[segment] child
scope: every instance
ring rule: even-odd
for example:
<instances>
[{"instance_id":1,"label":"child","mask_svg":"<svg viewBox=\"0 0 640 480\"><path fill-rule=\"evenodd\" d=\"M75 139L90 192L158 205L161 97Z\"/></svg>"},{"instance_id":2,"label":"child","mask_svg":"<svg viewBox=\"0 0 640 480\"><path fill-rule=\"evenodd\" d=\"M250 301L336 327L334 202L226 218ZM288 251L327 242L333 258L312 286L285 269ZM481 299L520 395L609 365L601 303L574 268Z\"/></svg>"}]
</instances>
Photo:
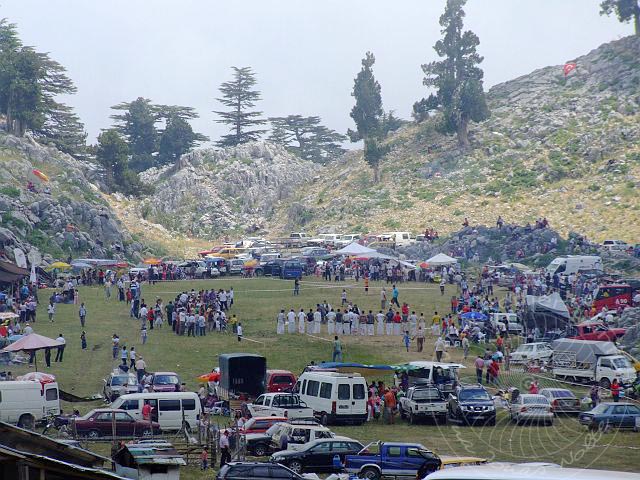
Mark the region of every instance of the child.
<instances>
[{"instance_id":1,"label":"child","mask_svg":"<svg viewBox=\"0 0 640 480\"><path fill-rule=\"evenodd\" d=\"M141 341L143 345L146 344L147 338L147 329L146 325L143 325L141 329Z\"/></svg>"},{"instance_id":2,"label":"child","mask_svg":"<svg viewBox=\"0 0 640 480\"><path fill-rule=\"evenodd\" d=\"M201 470L203 470L203 471L208 469L208 452L207 447L204 447L202 452L201 455Z\"/></svg>"},{"instance_id":3,"label":"child","mask_svg":"<svg viewBox=\"0 0 640 480\"><path fill-rule=\"evenodd\" d=\"M341 299L341 305L343 306L347 304L347 293L345 289L342 290Z\"/></svg>"},{"instance_id":4,"label":"child","mask_svg":"<svg viewBox=\"0 0 640 480\"><path fill-rule=\"evenodd\" d=\"M81 339L81 346L82 350L86 350L87 348L86 334L85 331L82 331L80 339Z\"/></svg>"},{"instance_id":5,"label":"child","mask_svg":"<svg viewBox=\"0 0 640 480\"><path fill-rule=\"evenodd\" d=\"M405 331L405 333L403 337L403 341L405 345L407 353L408 351L409 353L409 349L411 338L409 335L409 331Z\"/></svg>"},{"instance_id":6,"label":"child","mask_svg":"<svg viewBox=\"0 0 640 480\"><path fill-rule=\"evenodd\" d=\"M239 321L238 323L237 326L237 334L238 342L241 342L243 334L242 325Z\"/></svg>"}]
</instances>

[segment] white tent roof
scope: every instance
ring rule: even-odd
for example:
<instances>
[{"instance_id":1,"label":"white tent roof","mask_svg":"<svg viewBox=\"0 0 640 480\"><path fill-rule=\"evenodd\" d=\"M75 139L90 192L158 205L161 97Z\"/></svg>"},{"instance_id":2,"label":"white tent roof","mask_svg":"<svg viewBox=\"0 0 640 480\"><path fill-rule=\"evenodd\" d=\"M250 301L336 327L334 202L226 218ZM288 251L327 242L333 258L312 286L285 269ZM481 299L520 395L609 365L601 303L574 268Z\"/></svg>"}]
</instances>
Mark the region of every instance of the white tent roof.
<instances>
[{"instance_id":1,"label":"white tent roof","mask_svg":"<svg viewBox=\"0 0 640 480\"><path fill-rule=\"evenodd\" d=\"M432 266L436 266L449 265L457 263L456 259L442 253L439 253L427 260L426 263Z\"/></svg>"},{"instance_id":2,"label":"white tent roof","mask_svg":"<svg viewBox=\"0 0 640 480\"><path fill-rule=\"evenodd\" d=\"M373 249L366 247L355 242L354 242L341 249L332 253L340 255L357 256L368 254L374 254L378 252Z\"/></svg>"}]
</instances>

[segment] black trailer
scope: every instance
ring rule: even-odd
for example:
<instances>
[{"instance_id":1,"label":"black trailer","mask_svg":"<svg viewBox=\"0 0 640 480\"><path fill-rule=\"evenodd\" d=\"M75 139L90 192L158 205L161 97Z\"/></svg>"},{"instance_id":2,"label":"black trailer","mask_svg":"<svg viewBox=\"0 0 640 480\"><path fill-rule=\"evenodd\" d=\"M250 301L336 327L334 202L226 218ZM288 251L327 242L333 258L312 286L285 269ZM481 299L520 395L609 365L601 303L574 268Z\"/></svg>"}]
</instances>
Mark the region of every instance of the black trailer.
<instances>
[{"instance_id":1,"label":"black trailer","mask_svg":"<svg viewBox=\"0 0 640 480\"><path fill-rule=\"evenodd\" d=\"M252 399L264 393L266 388L266 358L257 354L241 353L219 354L220 380L220 384L219 393L222 398L228 400L235 398L243 397L247 399Z\"/></svg>"}]
</instances>

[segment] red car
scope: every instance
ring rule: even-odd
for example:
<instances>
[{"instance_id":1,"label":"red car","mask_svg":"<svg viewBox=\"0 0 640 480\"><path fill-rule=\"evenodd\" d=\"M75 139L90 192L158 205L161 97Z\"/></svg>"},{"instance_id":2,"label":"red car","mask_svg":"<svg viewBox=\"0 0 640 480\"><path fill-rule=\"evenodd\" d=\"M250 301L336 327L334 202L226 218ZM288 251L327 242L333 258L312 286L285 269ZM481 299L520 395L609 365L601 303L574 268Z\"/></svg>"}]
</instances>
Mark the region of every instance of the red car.
<instances>
[{"instance_id":1,"label":"red car","mask_svg":"<svg viewBox=\"0 0 640 480\"><path fill-rule=\"evenodd\" d=\"M276 423L281 422L287 422L289 418L283 417L279 417L272 416L268 417L254 417L248 420L245 424L243 430L245 434L264 433L268 429Z\"/></svg>"},{"instance_id":2,"label":"red car","mask_svg":"<svg viewBox=\"0 0 640 480\"><path fill-rule=\"evenodd\" d=\"M627 329L623 328L610 328L603 323L599 322L584 322L571 327L568 338L583 340L606 341L614 342L619 338L625 335Z\"/></svg>"},{"instance_id":3,"label":"red car","mask_svg":"<svg viewBox=\"0 0 640 480\"><path fill-rule=\"evenodd\" d=\"M181 387L180 377L175 372L156 372L152 374L152 378L150 384L153 392L173 392L180 391Z\"/></svg>"},{"instance_id":4,"label":"red car","mask_svg":"<svg viewBox=\"0 0 640 480\"><path fill-rule=\"evenodd\" d=\"M83 416L72 419L72 426L79 436L83 436L94 439L102 437L111 437L115 434L118 437L143 437L161 434L160 425L156 422L143 421L134 419L127 411L116 409L95 409Z\"/></svg>"},{"instance_id":5,"label":"red car","mask_svg":"<svg viewBox=\"0 0 640 480\"><path fill-rule=\"evenodd\" d=\"M296 382L296 378L294 374L286 370L267 370L267 378L266 383L267 389L267 393L287 392L291 392Z\"/></svg>"}]
</instances>

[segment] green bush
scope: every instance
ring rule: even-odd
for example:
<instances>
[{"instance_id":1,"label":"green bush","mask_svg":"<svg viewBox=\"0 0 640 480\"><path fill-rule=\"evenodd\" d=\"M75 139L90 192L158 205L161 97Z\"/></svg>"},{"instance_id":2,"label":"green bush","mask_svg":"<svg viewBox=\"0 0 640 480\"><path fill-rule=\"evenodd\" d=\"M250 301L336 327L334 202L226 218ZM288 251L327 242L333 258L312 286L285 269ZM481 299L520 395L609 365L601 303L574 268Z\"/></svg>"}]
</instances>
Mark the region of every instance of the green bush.
<instances>
[{"instance_id":1,"label":"green bush","mask_svg":"<svg viewBox=\"0 0 640 480\"><path fill-rule=\"evenodd\" d=\"M4 186L0 187L0 194L3 194L9 197L16 198L20 197L20 191L17 187L11 186Z\"/></svg>"}]
</instances>

